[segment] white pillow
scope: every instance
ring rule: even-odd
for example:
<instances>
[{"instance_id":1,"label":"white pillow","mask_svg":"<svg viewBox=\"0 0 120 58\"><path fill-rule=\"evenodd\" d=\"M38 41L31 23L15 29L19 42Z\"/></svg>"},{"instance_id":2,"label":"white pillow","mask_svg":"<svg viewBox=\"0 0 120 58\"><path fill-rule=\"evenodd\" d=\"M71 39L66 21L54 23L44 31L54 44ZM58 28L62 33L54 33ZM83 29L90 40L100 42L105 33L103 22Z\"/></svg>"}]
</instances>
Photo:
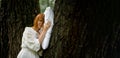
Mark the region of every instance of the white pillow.
<instances>
[{"instance_id":1,"label":"white pillow","mask_svg":"<svg viewBox=\"0 0 120 58\"><path fill-rule=\"evenodd\" d=\"M54 17L54 15L53 10L49 7L47 7L44 13L45 17L45 22L46 24L49 20L51 22L51 26L50 27L47 31L44 39L42 43L42 47L44 50L48 47L51 35L52 30L54 23L53 24L54 19L53 21Z\"/></svg>"}]
</instances>

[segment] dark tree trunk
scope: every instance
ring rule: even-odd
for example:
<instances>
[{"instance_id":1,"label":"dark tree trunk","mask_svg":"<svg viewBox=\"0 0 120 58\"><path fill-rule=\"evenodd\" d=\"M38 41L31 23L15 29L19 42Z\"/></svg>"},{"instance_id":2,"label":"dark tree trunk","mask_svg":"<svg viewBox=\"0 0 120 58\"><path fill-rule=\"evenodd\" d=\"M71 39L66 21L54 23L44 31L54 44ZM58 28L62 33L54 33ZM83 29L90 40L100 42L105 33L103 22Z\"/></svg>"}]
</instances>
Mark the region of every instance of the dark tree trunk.
<instances>
[{"instance_id":1,"label":"dark tree trunk","mask_svg":"<svg viewBox=\"0 0 120 58\"><path fill-rule=\"evenodd\" d=\"M120 50L120 22L118 19L118 13L116 12L119 12L118 5L118 1L102 0L97 1L95 0L68 0L56 0L54 11L55 13L55 24L53 30L51 39L49 48L48 49L44 51L44 58L119 58Z\"/></svg>"},{"instance_id":2,"label":"dark tree trunk","mask_svg":"<svg viewBox=\"0 0 120 58\"><path fill-rule=\"evenodd\" d=\"M1 1L0 16L0 57L3 58L16 58L17 55L21 48L20 49L22 35L23 31L26 25L27 26L32 26L33 20L36 15L37 14L38 14L40 10L39 7L39 0L3 0Z\"/></svg>"}]
</instances>

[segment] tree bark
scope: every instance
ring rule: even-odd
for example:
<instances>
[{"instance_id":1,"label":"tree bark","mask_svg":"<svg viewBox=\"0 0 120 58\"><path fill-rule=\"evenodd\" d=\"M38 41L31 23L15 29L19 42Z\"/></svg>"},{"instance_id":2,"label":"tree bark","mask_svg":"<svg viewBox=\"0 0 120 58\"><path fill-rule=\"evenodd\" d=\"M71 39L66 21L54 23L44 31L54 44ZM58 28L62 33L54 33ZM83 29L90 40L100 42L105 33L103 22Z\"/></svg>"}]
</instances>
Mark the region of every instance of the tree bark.
<instances>
[{"instance_id":1,"label":"tree bark","mask_svg":"<svg viewBox=\"0 0 120 58\"><path fill-rule=\"evenodd\" d=\"M70 1L64 0L56 0L55 5L54 11L55 15L55 23L53 29L52 35L49 48L48 49L44 51L44 58L119 58L120 49L119 44L120 46L120 24L118 18L118 2L119 1L98 0L100 1L92 0L68 0Z\"/></svg>"},{"instance_id":2,"label":"tree bark","mask_svg":"<svg viewBox=\"0 0 120 58\"><path fill-rule=\"evenodd\" d=\"M40 10L39 7L39 1L37 0L3 0L1 1L0 16L0 48L1 46L0 50L1 54L0 52L0 57L3 58L16 58L19 51L20 51L21 47L20 48L21 42L22 34L24 30L25 27L28 26L32 26L34 17L37 15L35 14L38 14Z\"/></svg>"},{"instance_id":3,"label":"tree bark","mask_svg":"<svg viewBox=\"0 0 120 58\"><path fill-rule=\"evenodd\" d=\"M120 58L120 28L119 11L119 1L115 0L114 1L108 0L68 0L70 1L64 0L56 0L55 5L54 11L55 15L55 20L52 34L51 38L50 45L47 50L44 51L43 57L46 58ZM20 50L21 40L22 34L25 26L30 26L32 25L34 16L38 13L39 13L38 0L3 0L1 1L0 16L0 54L1 58L16 58L17 55Z\"/></svg>"}]
</instances>

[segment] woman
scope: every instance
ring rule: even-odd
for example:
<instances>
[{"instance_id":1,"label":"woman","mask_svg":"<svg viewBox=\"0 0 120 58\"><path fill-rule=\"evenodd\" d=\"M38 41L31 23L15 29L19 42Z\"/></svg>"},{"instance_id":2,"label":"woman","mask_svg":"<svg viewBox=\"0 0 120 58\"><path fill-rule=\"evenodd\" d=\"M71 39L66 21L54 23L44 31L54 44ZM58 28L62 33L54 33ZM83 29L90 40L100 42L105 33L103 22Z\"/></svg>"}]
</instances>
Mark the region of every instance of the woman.
<instances>
[{"instance_id":1,"label":"woman","mask_svg":"<svg viewBox=\"0 0 120 58\"><path fill-rule=\"evenodd\" d=\"M22 44L21 46L22 48L17 57L18 58L39 58L39 50L41 53L42 48L41 48L43 40L47 31L51 24L49 20L45 25L44 22L44 14L39 14L35 17L34 21L34 25L31 27L26 27L24 33L23 31Z\"/></svg>"}]
</instances>

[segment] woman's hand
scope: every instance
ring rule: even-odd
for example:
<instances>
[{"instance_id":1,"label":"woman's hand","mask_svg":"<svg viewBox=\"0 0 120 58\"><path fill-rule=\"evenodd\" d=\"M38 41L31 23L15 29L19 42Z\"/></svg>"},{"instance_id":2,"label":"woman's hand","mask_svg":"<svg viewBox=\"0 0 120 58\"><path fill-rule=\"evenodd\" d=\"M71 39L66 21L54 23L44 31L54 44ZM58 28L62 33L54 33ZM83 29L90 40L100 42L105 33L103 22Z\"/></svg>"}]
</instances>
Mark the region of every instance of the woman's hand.
<instances>
[{"instance_id":1,"label":"woman's hand","mask_svg":"<svg viewBox=\"0 0 120 58\"><path fill-rule=\"evenodd\" d=\"M51 22L49 21L46 23L45 24L43 27L43 31L40 33L39 37L39 41L41 45L42 43L44 38L47 31L51 24Z\"/></svg>"},{"instance_id":2,"label":"woman's hand","mask_svg":"<svg viewBox=\"0 0 120 58\"><path fill-rule=\"evenodd\" d=\"M47 31L50 26L51 26L51 22L49 20L46 24L45 22L44 29Z\"/></svg>"}]
</instances>

